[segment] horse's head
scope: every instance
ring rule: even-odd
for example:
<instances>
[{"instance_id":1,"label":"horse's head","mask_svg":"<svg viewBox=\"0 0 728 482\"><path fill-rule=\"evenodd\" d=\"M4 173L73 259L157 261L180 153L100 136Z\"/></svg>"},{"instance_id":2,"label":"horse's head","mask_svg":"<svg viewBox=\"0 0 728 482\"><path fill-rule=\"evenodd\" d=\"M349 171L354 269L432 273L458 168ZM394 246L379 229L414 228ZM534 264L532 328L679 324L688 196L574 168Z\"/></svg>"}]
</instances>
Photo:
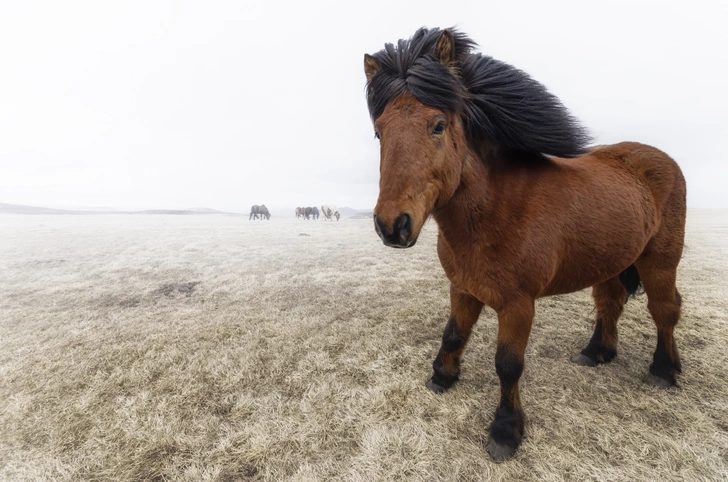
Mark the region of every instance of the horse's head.
<instances>
[{"instance_id":1,"label":"horse's head","mask_svg":"<svg viewBox=\"0 0 728 482\"><path fill-rule=\"evenodd\" d=\"M435 207L451 198L459 184L465 156L466 142L462 126L457 116L423 104L410 94L406 93L389 103L374 125L380 141L380 192L374 211L375 229L386 245L403 248L414 245L425 221Z\"/></svg>"},{"instance_id":2,"label":"horse's head","mask_svg":"<svg viewBox=\"0 0 728 482\"><path fill-rule=\"evenodd\" d=\"M418 63L406 72L406 80L390 66L383 64L387 57L365 55L365 71L368 83L370 104L376 136L380 141L380 192L373 214L376 231L386 245L400 248L413 247L424 223L434 208L451 198L460 182L460 177L467 154L467 144L463 125L455 110L434 107L438 102L424 103L418 99L426 96L413 94L416 82L409 77L425 78L422 72L417 73ZM428 56L425 74L442 75L443 89L438 93L442 96L449 95L448 89L457 91L456 71L457 67L455 38L449 30L443 30L432 41L432 56ZM380 114L372 105L385 95L387 88L397 93L390 95ZM399 51L400 57L407 54ZM420 95L421 88L414 93Z\"/></svg>"}]
</instances>

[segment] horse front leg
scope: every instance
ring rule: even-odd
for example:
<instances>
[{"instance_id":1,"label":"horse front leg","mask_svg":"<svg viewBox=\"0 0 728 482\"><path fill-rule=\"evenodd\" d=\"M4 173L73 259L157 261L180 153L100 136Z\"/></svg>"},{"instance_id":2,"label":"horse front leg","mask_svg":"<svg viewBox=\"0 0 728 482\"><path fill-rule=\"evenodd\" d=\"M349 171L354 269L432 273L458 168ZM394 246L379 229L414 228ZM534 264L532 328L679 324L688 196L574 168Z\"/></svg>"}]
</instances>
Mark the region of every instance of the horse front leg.
<instances>
[{"instance_id":1,"label":"horse front leg","mask_svg":"<svg viewBox=\"0 0 728 482\"><path fill-rule=\"evenodd\" d=\"M500 402L496 411L494 420L490 428L490 435L486 449L493 459L497 461L502 461L512 456L522 440L524 432L524 413L521 405L518 382L524 367L524 355L530 333L534 312L534 299L524 299L517 303L510 303L498 312L498 328L497 347L495 360L496 372L500 380L501 392Z\"/></svg>"},{"instance_id":2,"label":"horse front leg","mask_svg":"<svg viewBox=\"0 0 728 482\"><path fill-rule=\"evenodd\" d=\"M460 370L460 357L471 334L472 326L476 323L483 308L483 303L469 294L456 288L451 284L450 292L451 304L451 314L443 334L440 349L433 363L434 374L425 385L435 393L441 393L451 387L458 378Z\"/></svg>"}]
</instances>

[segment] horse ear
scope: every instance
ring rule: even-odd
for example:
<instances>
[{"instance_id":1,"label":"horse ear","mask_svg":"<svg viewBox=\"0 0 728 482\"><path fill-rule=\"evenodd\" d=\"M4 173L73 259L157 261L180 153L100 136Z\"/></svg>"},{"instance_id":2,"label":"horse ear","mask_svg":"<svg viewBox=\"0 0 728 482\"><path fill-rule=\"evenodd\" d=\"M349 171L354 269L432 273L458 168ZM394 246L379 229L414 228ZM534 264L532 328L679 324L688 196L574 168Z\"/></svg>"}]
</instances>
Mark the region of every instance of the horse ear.
<instances>
[{"instance_id":1,"label":"horse ear","mask_svg":"<svg viewBox=\"0 0 728 482\"><path fill-rule=\"evenodd\" d=\"M453 34L449 29L444 29L440 35L437 41L435 49L435 55L442 64L447 65L451 64L455 62L455 42Z\"/></svg>"},{"instance_id":2,"label":"horse ear","mask_svg":"<svg viewBox=\"0 0 728 482\"><path fill-rule=\"evenodd\" d=\"M367 83L370 83L375 74L378 72L381 67L381 63L374 57L368 54L365 54L364 59L364 68L367 80Z\"/></svg>"}]
</instances>

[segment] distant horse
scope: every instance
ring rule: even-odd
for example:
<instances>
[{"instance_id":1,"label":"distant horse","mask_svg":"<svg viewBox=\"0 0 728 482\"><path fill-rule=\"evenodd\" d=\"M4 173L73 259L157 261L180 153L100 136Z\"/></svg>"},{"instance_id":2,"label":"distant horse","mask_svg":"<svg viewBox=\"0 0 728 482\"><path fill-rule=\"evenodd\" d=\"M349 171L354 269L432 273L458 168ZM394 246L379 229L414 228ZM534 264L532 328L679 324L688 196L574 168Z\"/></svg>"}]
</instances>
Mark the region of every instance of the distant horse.
<instances>
[{"instance_id":1,"label":"distant horse","mask_svg":"<svg viewBox=\"0 0 728 482\"><path fill-rule=\"evenodd\" d=\"M340 219L340 214L337 207L334 205L322 205L321 210L322 215L324 216L324 220L332 220L332 217L336 217L337 221Z\"/></svg>"},{"instance_id":2,"label":"distant horse","mask_svg":"<svg viewBox=\"0 0 728 482\"><path fill-rule=\"evenodd\" d=\"M673 333L680 316L681 297L676 288L676 271L683 250L686 210L686 185L679 166L667 155L654 147L628 142L588 150L589 137L554 95L519 69L473 51L475 43L459 31L422 28L410 38L364 58L368 107L380 145L380 192L373 216L375 229L385 245L400 248L413 247L425 221L431 213L439 227L437 251L450 285L451 312L427 387L439 394L458 381L460 357L484 305L492 307L499 316L495 368L500 381L501 394L486 449L496 461L510 457L523 440L524 422L518 383L524 367L524 355L532 324L536 298L572 292L591 286L596 308L595 330L587 346L571 361L588 366L611 362L617 351L617 322L626 301L643 283L649 311L657 327L657 346L645 382L661 387L673 386L682 367Z\"/></svg>"},{"instance_id":3,"label":"distant horse","mask_svg":"<svg viewBox=\"0 0 728 482\"><path fill-rule=\"evenodd\" d=\"M319 218L319 213L318 208L314 206L315 207L306 207L305 210L304 219L311 219L311 218L315 220Z\"/></svg>"},{"instance_id":4,"label":"distant horse","mask_svg":"<svg viewBox=\"0 0 728 482\"><path fill-rule=\"evenodd\" d=\"M253 205L251 208L249 220L254 219L258 219L260 211L260 206L258 205Z\"/></svg>"},{"instance_id":5,"label":"distant horse","mask_svg":"<svg viewBox=\"0 0 728 482\"><path fill-rule=\"evenodd\" d=\"M305 216L305 208L301 207L297 207L295 210L296 218L303 217Z\"/></svg>"},{"instance_id":6,"label":"distant horse","mask_svg":"<svg viewBox=\"0 0 728 482\"><path fill-rule=\"evenodd\" d=\"M260 216L261 221L264 217L269 220L271 216L266 206L264 205L252 205L249 220L254 219L258 219L258 216Z\"/></svg>"},{"instance_id":7,"label":"distant horse","mask_svg":"<svg viewBox=\"0 0 728 482\"><path fill-rule=\"evenodd\" d=\"M268 220L270 220L271 216L271 215L268 209L265 205L261 205L260 208L261 220L263 216Z\"/></svg>"}]
</instances>

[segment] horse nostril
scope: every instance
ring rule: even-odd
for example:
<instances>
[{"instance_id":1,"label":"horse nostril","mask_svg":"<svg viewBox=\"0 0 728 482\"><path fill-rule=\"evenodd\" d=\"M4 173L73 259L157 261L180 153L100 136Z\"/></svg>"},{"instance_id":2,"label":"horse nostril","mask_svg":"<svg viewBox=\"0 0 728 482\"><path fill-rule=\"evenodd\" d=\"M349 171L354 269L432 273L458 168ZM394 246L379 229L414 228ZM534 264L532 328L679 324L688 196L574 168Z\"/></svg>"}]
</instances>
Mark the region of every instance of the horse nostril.
<instances>
[{"instance_id":1,"label":"horse nostril","mask_svg":"<svg viewBox=\"0 0 728 482\"><path fill-rule=\"evenodd\" d=\"M380 237L384 237L386 232L387 232L387 228L386 227L379 217L375 214L374 213L373 218L374 218L375 230Z\"/></svg>"},{"instance_id":2,"label":"horse nostril","mask_svg":"<svg viewBox=\"0 0 728 482\"><path fill-rule=\"evenodd\" d=\"M412 219L409 214L405 213L398 217L395 223L394 233L398 233L399 241L405 245L412 232Z\"/></svg>"},{"instance_id":3,"label":"horse nostril","mask_svg":"<svg viewBox=\"0 0 728 482\"><path fill-rule=\"evenodd\" d=\"M413 227L413 220L410 214L405 213L399 215L394 221L390 227L377 215L373 213L373 218L375 226L375 230L386 246L399 247L399 248L408 247L412 245L408 240L412 233Z\"/></svg>"}]
</instances>

